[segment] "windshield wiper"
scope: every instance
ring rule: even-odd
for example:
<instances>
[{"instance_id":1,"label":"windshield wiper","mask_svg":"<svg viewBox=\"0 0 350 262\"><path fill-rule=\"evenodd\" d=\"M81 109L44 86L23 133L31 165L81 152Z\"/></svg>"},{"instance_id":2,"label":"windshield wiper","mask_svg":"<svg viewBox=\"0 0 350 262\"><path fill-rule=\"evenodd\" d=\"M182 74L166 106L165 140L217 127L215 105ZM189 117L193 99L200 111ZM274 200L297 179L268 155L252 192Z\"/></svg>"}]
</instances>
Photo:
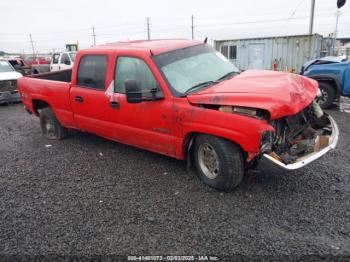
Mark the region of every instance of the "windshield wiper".
<instances>
[{"instance_id":1,"label":"windshield wiper","mask_svg":"<svg viewBox=\"0 0 350 262\"><path fill-rule=\"evenodd\" d=\"M203 82L195 85L188 89L185 93L188 94L198 89L210 86L219 82L215 81L205 81L207 82Z\"/></svg>"},{"instance_id":2,"label":"windshield wiper","mask_svg":"<svg viewBox=\"0 0 350 262\"><path fill-rule=\"evenodd\" d=\"M232 71L230 72L229 72L224 75L218 79L216 80L219 81L223 80L230 76L232 76L240 73L236 71Z\"/></svg>"}]
</instances>

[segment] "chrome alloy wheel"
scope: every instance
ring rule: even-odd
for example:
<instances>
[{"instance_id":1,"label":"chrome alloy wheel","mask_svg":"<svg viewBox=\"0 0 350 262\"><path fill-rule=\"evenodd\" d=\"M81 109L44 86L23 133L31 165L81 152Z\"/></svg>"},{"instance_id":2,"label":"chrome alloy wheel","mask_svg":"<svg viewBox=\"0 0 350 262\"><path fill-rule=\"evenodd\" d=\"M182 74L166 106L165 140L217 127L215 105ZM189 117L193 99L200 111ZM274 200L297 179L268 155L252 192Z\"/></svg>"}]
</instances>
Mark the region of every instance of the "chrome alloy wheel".
<instances>
[{"instance_id":1,"label":"chrome alloy wheel","mask_svg":"<svg viewBox=\"0 0 350 262\"><path fill-rule=\"evenodd\" d=\"M213 147L209 144L205 143L199 146L198 151L198 162L201 169L205 176L210 179L215 179L219 174L219 159L217 154Z\"/></svg>"}]
</instances>

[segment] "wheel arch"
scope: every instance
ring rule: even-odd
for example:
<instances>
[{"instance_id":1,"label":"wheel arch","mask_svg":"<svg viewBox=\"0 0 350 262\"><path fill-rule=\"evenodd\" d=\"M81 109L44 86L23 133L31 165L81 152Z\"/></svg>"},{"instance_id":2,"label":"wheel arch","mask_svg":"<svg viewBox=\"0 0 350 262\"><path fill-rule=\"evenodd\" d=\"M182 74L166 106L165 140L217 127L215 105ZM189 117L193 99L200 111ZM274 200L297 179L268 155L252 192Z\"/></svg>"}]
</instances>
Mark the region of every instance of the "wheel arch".
<instances>
[{"instance_id":1,"label":"wheel arch","mask_svg":"<svg viewBox=\"0 0 350 262\"><path fill-rule=\"evenodd\" d=\"M242 147L242 145L230 137L215 134L197 131L189 131L185 136L183 140L182 147L183 159L187 160L187 163L190 167L191 163L191 150L193 149L193 145L196 138L200 135L206 135L213 136L224 139L232 143L233 143L239 147L242 153L243 159L246 160L248 156L248 154L246 150Z\"/></svg>"},{"instance_id":2,"label":"wheel arch","mask_svg":"<svg viewBox=\"0 0 350 262\"><path fill-rule=\"evenodd\" d=\"M45 100L39 98L36 98L32 99L32 105L35 115L39 116L39 112L38 110L48 107L51 107L49 103Z\"/></svg>"},{"instance_id":3,"label":"wheel arch","mask_svg":"<svg viewBox=\"0 0 350 262\"><path fill-rule=\"evenodd\" d=\"M336 98L339 98L341 93L341 84L338 78L335 74L318 74L316 75L308 76L308 77L317 81L318 82L324 82L328 83L335 89L336 93Z\"/></svg>"}]
</instances>

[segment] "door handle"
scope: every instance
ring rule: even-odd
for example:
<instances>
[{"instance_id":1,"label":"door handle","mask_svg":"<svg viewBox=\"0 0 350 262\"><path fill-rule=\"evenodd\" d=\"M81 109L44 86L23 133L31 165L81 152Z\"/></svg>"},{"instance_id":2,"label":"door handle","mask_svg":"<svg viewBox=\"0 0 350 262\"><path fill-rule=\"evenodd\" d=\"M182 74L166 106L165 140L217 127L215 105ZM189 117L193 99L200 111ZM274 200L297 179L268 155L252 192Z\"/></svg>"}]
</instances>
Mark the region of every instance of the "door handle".
<instances>
[{"instance_id":1,"label":"door handle","mask_svg":"<svg viewBox=\"0 0 350 262\"><path fill-rule=\"evenodd\" d=\"M120 109L120 105L119 102L113 101L111 101L110 104L111 107L116 109Z\"/></svg>"},{"instance_id":2,"label":"door handle","mask_svg":"<svg viewBox=\"0 0 350 262\"><path fill-rule=\"evenodd\" d=\"M75 99L76 102L81 103L84 101L83 97L79 96L76 96Z\"/></svg>"}]
</instances>

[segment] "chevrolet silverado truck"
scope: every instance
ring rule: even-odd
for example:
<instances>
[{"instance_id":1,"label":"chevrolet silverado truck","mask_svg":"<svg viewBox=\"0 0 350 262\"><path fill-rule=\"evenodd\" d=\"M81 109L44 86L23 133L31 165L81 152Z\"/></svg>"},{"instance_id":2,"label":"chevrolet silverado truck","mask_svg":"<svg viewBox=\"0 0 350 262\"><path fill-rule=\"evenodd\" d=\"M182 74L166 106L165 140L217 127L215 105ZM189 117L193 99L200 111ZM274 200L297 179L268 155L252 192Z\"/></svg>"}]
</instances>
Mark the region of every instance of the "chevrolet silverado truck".
<instances>
[{"instance_id":1,"label":"chevrolet silverado truck","mask_svg":"<svg viewBox=\"0 0 350 262\"><path fill-rule=\"evenodd\" d=\"M303 66L301 74L308 77L318 81L322 96L319 101L320 106L324 109L330 108L334 102L338 102L341 96L350 97L350 61L342 60L341 58L333 57L326 57L314 60L307 63Z\"/></svg>"},{"instance_id":2,"label":"chevrolet silverado truck","mask_svg":"<svg viewBox=\"0 0 350 262\"><path fill-rule=\"evenodd\" d=\"M113 43L78 51L73 69L24 77L19 80L19 90L24 105L28 112L40 117L40 125L44 136L48 139L61 139L66 137L69 129L76 129L98 135L108 139L183 160L187 160L195 169L198 177L208 185L219 190L229 190L240 184L244 174L248 168L268 168L280 172L296 170L321 157L336 146L339 134L335 121L320 108L316 101L319 93L318 82L299 75L269 71L246 71L242 73L222 55L206 43L187 40L151 40Z\"/></svg>"}]
</instances>

